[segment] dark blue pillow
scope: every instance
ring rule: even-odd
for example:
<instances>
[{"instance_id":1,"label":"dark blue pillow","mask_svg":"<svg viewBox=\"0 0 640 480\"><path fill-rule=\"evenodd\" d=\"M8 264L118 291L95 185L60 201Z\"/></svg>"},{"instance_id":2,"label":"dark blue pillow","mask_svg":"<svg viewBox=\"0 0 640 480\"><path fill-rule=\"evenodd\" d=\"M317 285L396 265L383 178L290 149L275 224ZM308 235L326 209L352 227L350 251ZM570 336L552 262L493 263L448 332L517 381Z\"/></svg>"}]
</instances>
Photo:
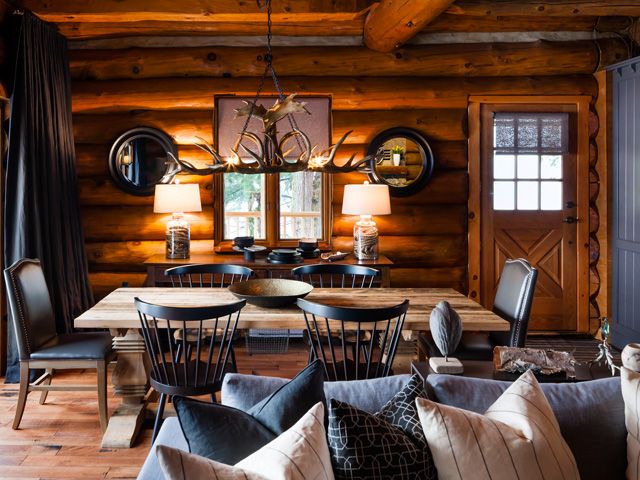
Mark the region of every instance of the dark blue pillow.
<instances>
[{"instance_id":1,"label":"dark blue pillow","mask_svg":"<svg viewBox=\"0 0 640 480\"><path fill-rule=\"evenodd\" d=\"M174 396L173 402L184 436L189 446L190 452L223 463L233 465L259 449L295 424L311 408L319 402L324 402L324 369L320 361L315 361L304 369L294 378L246 412L227 406L195 400L185 397Z\"/></svg>"}]
</instances>

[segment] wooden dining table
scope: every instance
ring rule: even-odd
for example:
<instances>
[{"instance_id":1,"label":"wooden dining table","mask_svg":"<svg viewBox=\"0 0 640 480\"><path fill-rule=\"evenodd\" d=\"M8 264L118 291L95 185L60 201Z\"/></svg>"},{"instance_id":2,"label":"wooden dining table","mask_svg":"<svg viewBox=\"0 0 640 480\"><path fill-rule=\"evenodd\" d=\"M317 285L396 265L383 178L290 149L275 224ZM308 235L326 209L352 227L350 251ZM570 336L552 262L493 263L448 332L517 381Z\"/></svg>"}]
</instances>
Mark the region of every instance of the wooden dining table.
<instances>
[{"instance_id":1,"label":"wooden dining table","mask_svg":"<svg viewBox=\"0 0 640 480\"><path fill-rule=\"evenodd\" d=\"M118 355L112 378L115 394L123 400L111 416L102 443L103 448L129 448L133 443L144 420L146 405L151 393L149 389L149 360L140 331L140 321L134 303L134 298L157 304L180 307L218 305L235 302L239 300L225 288L118 288L74 320L75 328L109 329L114 337L113 346ZM330 305L369 308L395 305L408 298L410 303L404 325L405 331L427 331L429 327L429 315L438 302L445 300L457 311L463 322L463 328L467 331L509 331L509 323L467 297L452 289L442 288L387 288L365 289L336 289L316 288L306 298L312 301ZM249 304L241 311L238 328L305 329L304 317L296 305L276 308L264 308Z\"/></svg>"}]
</instances>

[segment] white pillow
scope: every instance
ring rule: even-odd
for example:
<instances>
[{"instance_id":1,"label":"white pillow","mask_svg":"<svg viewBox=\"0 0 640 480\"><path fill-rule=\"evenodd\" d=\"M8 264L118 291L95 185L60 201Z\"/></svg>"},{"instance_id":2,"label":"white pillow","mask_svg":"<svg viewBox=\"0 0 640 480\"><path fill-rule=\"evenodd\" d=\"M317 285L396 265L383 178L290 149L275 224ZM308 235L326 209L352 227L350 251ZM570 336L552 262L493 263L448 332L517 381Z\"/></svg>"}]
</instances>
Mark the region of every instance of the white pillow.
<instances>
[{"instance_id":1,"label":"white pillow","mask_svg":"<svg viewBox=\"0 0 640 480\"><path fill-rule=\"evenodd\" d=\"M303 416L295 425L275 439L234 466L227 465L176 449L161 445L156 448L156 453L163 471L167 480L205 479L209 478L221 480L280 480L285 479L334 480L324 424L324 407L322 403L318 403Z\"/></svg>"},{"instance_id":2,"label":"white pillow","mask_svg":"<svg viewBox=\"0 0 640 480\"><path fill-rule=\"evenodd\" d=\"M416 400L420 419L440 480L454 479L469 480L489 479L494 480L565 479L580 479L573 454L561 435L559 426L551 408L534 375L527 371L505 391L483 415L421 399Z\"/></svg>"},{"instance_id":3,"label":"white pillow","mask_svg":"<svg viewBox=\"0 0 640 480\"><path fill-rule=\"evenodd\" d=\"M640 373L635 372L625 367L621 368L621 386L622 394L625 406L625 423L628 434L627 437L627 465L626 478L629 480L636 480L640 479L640 419L638 402L640 401Z\"/></svg>"}]
</instances>

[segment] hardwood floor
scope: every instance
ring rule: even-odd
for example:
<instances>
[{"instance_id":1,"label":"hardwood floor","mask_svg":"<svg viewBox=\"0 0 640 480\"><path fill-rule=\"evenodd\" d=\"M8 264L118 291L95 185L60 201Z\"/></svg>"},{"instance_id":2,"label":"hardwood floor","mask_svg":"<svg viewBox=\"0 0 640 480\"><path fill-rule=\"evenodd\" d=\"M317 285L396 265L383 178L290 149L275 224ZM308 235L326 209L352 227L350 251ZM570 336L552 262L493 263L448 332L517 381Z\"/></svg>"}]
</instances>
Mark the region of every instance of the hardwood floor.
<instances>
[{"instance_id":1,"label":"hardwood floor","mask_svg":"<svg viewBox=\"0 0 640 480\"><path fill-rule=\"evenodd\" d=\"M30 394L19 431L11 429L17 397L17 385L5 385L0 377L0 479L64 479L83 478L87 480L100 478L119 479L135 478L148 452L151 442L152 417L150 413L143 433L133 449L104 449L100 448L101 434L99 425L97 398L95 394L88 392L50 392L45 405L38 405L39 393ZM249 356L241 344L236 348L238 368L241 373L289 377L293 376L305 366L307 361L307 352L304 345L292 345L286 354L266 354ZM81 384L95 382L95 372L74 371L56 374L53 383L77 383L82 376ZM109 412L120 403L109 388Z\"/></svg>"}]
</instances>

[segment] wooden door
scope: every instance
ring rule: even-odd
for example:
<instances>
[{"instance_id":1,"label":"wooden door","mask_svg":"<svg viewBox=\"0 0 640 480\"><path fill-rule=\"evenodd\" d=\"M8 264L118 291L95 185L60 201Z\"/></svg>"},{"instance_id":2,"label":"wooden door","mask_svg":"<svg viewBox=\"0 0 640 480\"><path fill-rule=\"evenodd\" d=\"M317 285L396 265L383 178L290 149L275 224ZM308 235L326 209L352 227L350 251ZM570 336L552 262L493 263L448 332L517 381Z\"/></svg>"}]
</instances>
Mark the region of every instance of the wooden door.
<instances>
[{"instance_id":1,"label":"wooden door","mask_svg":"<svg viewBox=\"0 0 640 480\"><path fill-rule=\"evenodd\" d=\"M575 106L551 105L534 105L484 104L481 108L481 201L482 214L481 235L481 303L488 308L492 307L496 288L504 262L509 258L526 258L539 272L529 329L534 330L575 330L577 325L577 235L576 186L577 181L575 128L576 122ZM554 128L563 128L563 151L550 149L547 140L553 136ZM504 144L500 138L509 124L516 136L513 150L500 149ZM531 139L518 141L518 133L531 135ZM520 149L519 145L529 142L528 148Z\"/></svg>"}]
</instances>

